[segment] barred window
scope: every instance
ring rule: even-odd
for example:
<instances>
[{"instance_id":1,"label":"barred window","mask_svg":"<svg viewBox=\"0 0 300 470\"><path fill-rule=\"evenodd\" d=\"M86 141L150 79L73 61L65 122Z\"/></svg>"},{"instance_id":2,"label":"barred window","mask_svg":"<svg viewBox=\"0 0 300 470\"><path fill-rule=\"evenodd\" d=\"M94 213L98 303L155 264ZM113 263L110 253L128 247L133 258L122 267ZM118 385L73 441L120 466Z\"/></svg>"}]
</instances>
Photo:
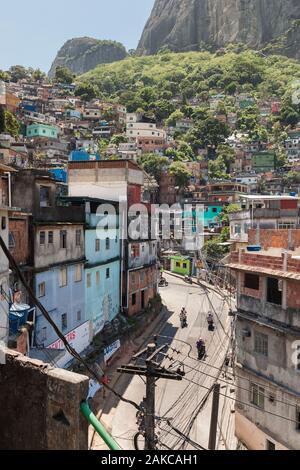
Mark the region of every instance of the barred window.
<instances>
[{"instance_id":1,"label":"barred window","mask_svg":"<svg viewBox=\"0 0 300 470\"><path fill-rule=\"evenodd\" d=\"M254 348L256 353L263 355L263 356L268 357L268 336L264 334L260 333L255 333L254 340L255 344Z\"/></svg>"}]
</instances>

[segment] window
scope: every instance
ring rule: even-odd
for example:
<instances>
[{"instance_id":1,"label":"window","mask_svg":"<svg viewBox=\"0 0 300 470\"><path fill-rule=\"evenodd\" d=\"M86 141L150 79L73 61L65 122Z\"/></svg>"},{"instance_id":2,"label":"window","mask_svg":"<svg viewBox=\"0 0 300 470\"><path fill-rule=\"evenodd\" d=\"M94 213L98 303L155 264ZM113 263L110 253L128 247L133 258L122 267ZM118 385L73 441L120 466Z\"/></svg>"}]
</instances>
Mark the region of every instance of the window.
<instances>
[{"instance_id":1,"label":"window","mask_svg":"<svg viewBox=\"0 0 300 470\"><path fill-rule=\"evenodd\" d=\"M47 186L40 186L40 207L50 207L50 190L51 188Z\"/></svg>"},{"instance_id":2,"label":"window","mask_svg":"<svg viewBox=\"0 0 300 470\"><path fill-rule=\"evenodd\" d=\"M296 430L299 431L300 431L300 407L297 407L296 410Z\"/></svg>"},{"instance_id":3,"label":"window","mask_svg":"<svg viewBox=\"0 0 300 470\"><path fill-rule=\"evenodd\" d=\"M136 304L136 299L137 301L136 294L135 292L133 295L132 293L132 306L135 306Z\"/></svg>"},{"instance_id":4,"label":"window","mask_svg":"<svg viewBox=\"0 0 300 470\"><path fill-rule=\"evenodd\" d=\"M44 327L41 329L40 340L42 343L46 341L47 339L47 327Z\"/></svg>"},{"instance_id":5,"label":"window","mask_svg":"<svg viewBox=\"0 0 300 470\"><path fill-rule=\"evenodd\" d=\"M258 275L246 273L244 279L244 287L247 288L254 290L259 290L259 277Z\"/></svg>"},{"instance_id":6,"label":"window","mask_svg":"<svg viewBox=\"0 0 300 470\"><path fill-rule=\"evenodd\" d=\"M95 241L95 251L98 252L100 251L100 240L98 237Z\"/></svg>"},{"instance_id":7,"label":"window","mask_svg":"<svg viewBox=\"0 0 300 470\"><path fill-rule=\"evenodd\" d=\"M67 313L63 313L65 314L62 314L61 319L61 326L63 331L64 331L68 328L68 324Z\"/></svg>"},{"instance_id":8,"label":"window","mask_svg":"<svg viewBox=\"0 0 300 470\"><path fill-rule=\"evenodd\" d=\"M187 269L187 264L185 263L183 263L183 269Z\"/></svg>"},{"instance_id":9,"label":"window","mask_svg":"<svg viewBox=\"0 0 300 470\"><path fill-rule=\"evenodd\" d=\"M100 285L100 271L97 271L96 274L96 284L99 285Z\"/></svg>"},{"instance_id":10,"label":"window","mask_svg":"<svg viewBox=\"0 0 300 470\"><path fill-rule=\"evenodd\" d=\"M4 216L2 217L1 218L1 226L2 230L6 230L6 224L7 226L6 217Z\"/></svg>"},{"instance_id":11,"label":"window","mask_svg":"<svg viewBox=\"0 0 300 470\"><path fill-rule=\"evenodd\" d=\"M213 213L217 213L217 208L213 208L212 211Z\"/></svg>"},{"instance_id":12,"label":"window","mask_svg":"<svg viewBox=\"0 0 300 470\"><path fill-rule=\"evenodd\" d=\"M46 236L44 231L41 231L40 234L40 245L45 245L45 240Z\"/></svg>"},{"instance_id":13,"label":"window","mask_svg":"<svg viewBox=\"0 0 300 470\"><path fill-rule=\"evenodd\" d=\"M66 249L67 245L67 232L66 230L62 230L61 232L60 230L60 248L62 249Z\"/></svg>"},{"instance_id":14,"label":"window","mask_svg":"<svg viewBox=\"0 0 300 470\"><path fill-rule=\"evenodd\" d=\"M297 349L298 355L296 367L297 371L300 371L300 346L298 346Z\"/></svg>"},{"instance_id":15,"label":"window","mask_svg":"<svg viewBox=\"0 0 300 470\"><path fill-rule=\"evenodd\" d=\"M106 250L109 250L110 248L110 239L108 238L106 238Z\"/></svg>"},{"instance_id":16,"label":"window","mask_svg":"<svg viewBox=\"0 0 300 470\"><path fill-rule=\"evenodd\" d=\"M82 317L81 310L77 311L77 322L80 322Z\"/></svg>"},{"instance_id":17,"label":"window","mask_svg":"<svg viewBox=\"0 0 300 470\"><path fill-rule=\"evenodd\" d=\"M266 443L266 450L270 451L274 451L276 450L276 446L275 443L274 443L271 441L267 440Z\"/></svg>"},{"instance_id":18,"label":"window","mask_svg":"<svg viewBox=\"0 0 300 470\"><path fill-rule=\"evenodd\" d=\"M267 302L277 305L282 305L282 292L280 289L280 284L278 279L274 278L267 278Z\"/></svg>"},{"instance_id":19,"label":"window","mask_svg":"<svg viewBox=\"0 0 300 470\"><path fill-rule=\"evenodd\" d=\"M179 268L180 268L180 262L176 262L176 267Z\"/></svg>"},{"instance_id":20,"label":"window","mask_svg":"<svg viewBox=\"0 0 300 470\"><path fill-rule=\"evenodd\" d=\"M260 333L255 333L255 335L254 340L255 344L254 348L256 353L260 354L266 357L268 357L268 336L264 334Z\"/></svg>"},{"instance_id":21,"label":"window","mask_svg":"<svg viewBox=\"0 0 300 470\"><path fill-rule=\"evenodd\" d=\"M53 231L49 231L48 234L48 244L53 244Z\"/></svg>"},{"instance_id":22,"label":"window","mask_svg":"<svg viewBox=\"0 0 300 470\"><path fill-rule=\"evenodd\" d=\"M14 236L12 232L9 232L9 249L11 250L15 248L16 244Z\"/></svg>"},{"instance_id":23,"label":"window","mask_svg":"<svg viewBox=\"0 0 300 470\"><path fill-rule=\"evenodd\" d=\"M264 401L265 389L255 384L251 384L250 389L250 402L254 405L262 409L264 409Z\"/></svg>"},{"instance_id":24,"label":"window","mask_svg":"<svg viewBox=\"0 0 300 470\"><path fill-rule=\"evenodd\" d=\"M87 274L87 288L90 288L91 286L91 274L89 274L91 273Z\"/></svg>"},{"instance_id":25,"label":"window","mask_svg":"<svg viewBox=\"0 0 300 470\"><path fill-rule=\"evenodd\" d=\"M64 287L67 286L67 268L61 268L60 271L60 287Z\"/></svg>"},{"instance_id":26,"label":"window","mask_svg":"<svg viewBox=\"0 0 300 470\"><path fill-rule=\"evenodd\" d=\"M82 267L79 263L79 265L76 265L75 270L75 282L81 282L82 280Z\"/></svg>"},{"instance_id":27,"label":"window","mask_svg":"<svg viewBox=\"0 0 300 470\"><path fill-rule=\"evenodd\" d=\"M80 230L76 230L76 246L81 246L81 241L82 231Z\"/></svg>"},{"instance_id":28,"label":"window","mask_svg":"<svg viewBox=\"0 0 300 470\"><path fill-rule=\"evenodd\" d=\"M241 234L241 225L239 224L235 224L234 227L234 234L239 235Z\"/></svg>"},{"instance_id":29,"label":"window","mask_svg":"<svg viewBox=\"0 0 300 470\"><path fill-rule=\"evenodd\" d=\"M107 268L106 271L106 279L109 279L110 277L110 268Z\"/></svg>"},{"instance_id":30,"label":"window","mask_svg":"<svg viewBox=\"0 0 300 470\"><path fill-rule=\"evenodd\" d=\"M43 282L39 284L38 287L38 297L40 298L45 296L45 282Z\"/></svg>"}]
</instances>

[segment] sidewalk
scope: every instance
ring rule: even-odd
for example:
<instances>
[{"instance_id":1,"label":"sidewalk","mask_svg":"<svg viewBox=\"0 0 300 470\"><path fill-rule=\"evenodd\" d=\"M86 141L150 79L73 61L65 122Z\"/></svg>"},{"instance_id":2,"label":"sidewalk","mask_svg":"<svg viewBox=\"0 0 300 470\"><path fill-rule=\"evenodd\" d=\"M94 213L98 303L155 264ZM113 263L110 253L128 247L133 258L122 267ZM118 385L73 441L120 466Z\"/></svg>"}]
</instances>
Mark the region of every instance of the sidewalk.
<instances>
[{"instance_id":1,"label":"sidewalk","mask_svg":"<svg viewBox=\"0 0 300 470\"><path fill-rule=\"evenodd\" d=\"M122 395L132 377L122 375L117 372L117 369L123 364L129 363L132 356L142 349L148 342L151 337L160 331L161 327L164 325L168 318L168 311L165 306L163 306L161 312L148 326L141 335L130 341L123 346L121 351L116 356L113 361L106 370L106 374L110 377L110 387ZM109 432L112 430L112 423L119 400L112 392L106 391L106 398L103 398L103 390L99 390L93 399L91 407L94 413ZM108 450L106 445L90 425L89 430L89 448L93 450Z\"/></svg>"}]
</instances>

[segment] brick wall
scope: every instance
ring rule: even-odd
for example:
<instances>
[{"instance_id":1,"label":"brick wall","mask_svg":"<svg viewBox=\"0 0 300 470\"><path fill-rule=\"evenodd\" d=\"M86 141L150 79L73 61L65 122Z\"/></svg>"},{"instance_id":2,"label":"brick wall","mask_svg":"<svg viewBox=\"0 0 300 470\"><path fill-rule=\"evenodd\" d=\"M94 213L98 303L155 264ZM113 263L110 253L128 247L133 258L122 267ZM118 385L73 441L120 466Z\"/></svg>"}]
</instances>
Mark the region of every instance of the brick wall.
<instances>
[{"instance_id":1,"label":"brick wall","mask_svg":"<svg viewBox=\"0 0 300 470\"><path fill-rule=\"evenodd\" d=\"M148 305L150 300L155 296L157 292L156 288L157 276L157 271L156 266L152 266L145 269L129 272L129 288L128 293L129 297L128 302L128 311L129 317L138 313L143 309L142 302L142 291L144 291L144 307L146 308ZM133 294L135 294L136 300L135 304L132 303L133 298Z\"/></svg>"},{"instance_id":2,"label":"brick wall","mask_svg":"<svg viewBox=\"0 0 300 470\"><path fill-rule=\"evenodd\" d=\"M0 382L1 386L0 405L0 449L13 450L88 450L88 424L80 411L81 401L86 399L88 392L88 386L89 382L87 377L60 369L56 369L39 361L32 360L18 353L6 349L6 363L0 366Z\"/></svg>"},{"instance_id":3,"label":"brick wall","mask_svg":"<svg viewBox=\"0 0 300 470\"><path fill-rule=\"evenodd\" d=\"M300 247L300 229L293 229L289 230L285 229L278 230L266 229L260 229L259 234L259 243L265 251L266 250L271 247L275 248L290 249L295 249ZM250 229L248 233L249 245L256 245L258 240L257 239L257 231L254 229Z\"/></svg>"}]
</instances>

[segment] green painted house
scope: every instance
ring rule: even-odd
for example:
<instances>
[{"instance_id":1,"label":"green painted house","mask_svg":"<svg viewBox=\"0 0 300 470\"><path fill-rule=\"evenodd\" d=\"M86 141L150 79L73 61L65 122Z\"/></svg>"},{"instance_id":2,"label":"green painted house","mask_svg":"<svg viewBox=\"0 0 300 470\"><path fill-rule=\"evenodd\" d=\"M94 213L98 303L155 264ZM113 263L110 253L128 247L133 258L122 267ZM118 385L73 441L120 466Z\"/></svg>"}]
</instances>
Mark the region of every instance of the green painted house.
<instances>
[{"instance_id":1,"label":"green painted house","mask_svg":"<svg viewBox=\"0 0 300 470\"><path fill-rule=\"evenodd\" d=\"M26 137L31 138L42 138L40 137L56 139L58 138L58 128L55 126L45 124L41 124L37 123L38 124L32 124L27 126L26 131Z\"/></svg>"},{"instance_id":2,"label":"green painted house","mask_svg":"<svg viewBox=\"0 0 300 470\"><path fill-rule=\"evenodd\" d=\"M270 152L264 151L266 152L260 152L252 156L252 169L259 173L269 172L274 170L276 165L276 156L274 152Z\"/></svg>"},{"instance_id":3,"label":"green painted house","mask_svg":"<svg viewBox=\"0 0 300 470\"><path fill-rule=\"evenodd\" d=\"M192 267L190 258L178 255L175 255L170 257L171 263L171 272L177 274L183 275L187 275L187 276L191 275L191 271Z\"/></svg>"}]
</instances>

